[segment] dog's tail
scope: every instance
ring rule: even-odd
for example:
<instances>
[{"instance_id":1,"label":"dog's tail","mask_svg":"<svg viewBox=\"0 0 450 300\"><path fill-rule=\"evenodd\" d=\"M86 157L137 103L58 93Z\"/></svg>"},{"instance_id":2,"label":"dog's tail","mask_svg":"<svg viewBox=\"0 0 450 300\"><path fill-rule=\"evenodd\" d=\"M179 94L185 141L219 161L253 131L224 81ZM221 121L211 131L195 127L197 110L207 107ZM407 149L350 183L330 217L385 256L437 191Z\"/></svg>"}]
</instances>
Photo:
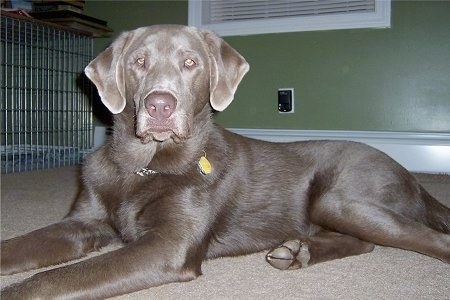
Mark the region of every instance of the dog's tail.
<instances>
[{"instance_id":1,"label":"dog's tail","mask_svg":"<svg viewBox=\"0 0 450 300\"><path fill-rule=\"evenodd\" d=\"M450 208L447 207L432 196L421 186L421 194L426 206L427 216L426 216L428 224L430 227L438 231L448 234L450 234Z\"/></svg>"}]
</instances>

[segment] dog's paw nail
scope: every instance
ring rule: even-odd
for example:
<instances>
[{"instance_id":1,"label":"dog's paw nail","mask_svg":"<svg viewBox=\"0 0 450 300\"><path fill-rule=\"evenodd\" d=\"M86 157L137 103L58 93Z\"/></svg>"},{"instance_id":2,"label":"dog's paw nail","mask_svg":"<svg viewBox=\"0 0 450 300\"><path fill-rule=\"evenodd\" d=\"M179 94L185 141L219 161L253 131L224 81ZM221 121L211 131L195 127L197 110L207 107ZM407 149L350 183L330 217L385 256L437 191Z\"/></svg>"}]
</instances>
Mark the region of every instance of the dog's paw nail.
<instances>
[{"instance_id":1,"label":"dog's paw nail","mask_svg":"<svg viewBox=\"0 0 450 300\"><path fill-rule=\"evenodd\" d=\"M302 243L298 240L291 240L282 244L282 246L286 247L290 249L292 253L296 255L300 250Z\"/></svg>"},{"instance_id":2,"label":"dog's paw nail","mask_svg":"<svg viewBox=\"0 0 450 300\"><path fill-rule=\"evenodd\" d=\"M300 249L300 242L295 240L289 241L284 243L271 251L266 255L266 259L269 264L278 269L285 270L291 267L295 261L298 253Z\"/></svg>"},{"instance_id":3,"label":"dog's paw nail","mask_svg":"<svg viewBox=\"0 0 450 300\"><path fill-rule=\"evenodd\" d=\"M307 243L303 243L298 240L292 240L284 243L271 251L266 255L266 259L269 264L276 268L282 270L291 269L297 269L307 267L310 260L310 255Z\"/></svg>"}]
</instances>

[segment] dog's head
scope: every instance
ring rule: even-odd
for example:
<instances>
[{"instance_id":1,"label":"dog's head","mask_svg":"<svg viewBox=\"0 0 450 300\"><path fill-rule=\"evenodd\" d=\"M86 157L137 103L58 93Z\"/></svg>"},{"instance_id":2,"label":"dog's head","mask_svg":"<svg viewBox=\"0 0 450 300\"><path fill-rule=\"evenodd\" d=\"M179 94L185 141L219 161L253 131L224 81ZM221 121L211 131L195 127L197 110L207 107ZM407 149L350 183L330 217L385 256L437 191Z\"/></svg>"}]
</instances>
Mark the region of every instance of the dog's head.
<instances>
[{"instance_id":1,"label":"dog's head","mask_svg":"<svg viewBox=\"0 0 450 300\"><path fill-rule=\"evenodd\" d=\"M86 75L96 86L103 103L114 114L122 113L126 106L133 106L135 117L135 134L144 143L154 140L163 141L170 139L179 140L186 139L191 133L193 120L196 114L200 113L209 102L215 110L222 111L231 103L238 85L249 68L244 58L224 41L212 32L179 25L156 25L122 33L108 48L97 56L85 69Z\"/></svg>"}]
</instances>

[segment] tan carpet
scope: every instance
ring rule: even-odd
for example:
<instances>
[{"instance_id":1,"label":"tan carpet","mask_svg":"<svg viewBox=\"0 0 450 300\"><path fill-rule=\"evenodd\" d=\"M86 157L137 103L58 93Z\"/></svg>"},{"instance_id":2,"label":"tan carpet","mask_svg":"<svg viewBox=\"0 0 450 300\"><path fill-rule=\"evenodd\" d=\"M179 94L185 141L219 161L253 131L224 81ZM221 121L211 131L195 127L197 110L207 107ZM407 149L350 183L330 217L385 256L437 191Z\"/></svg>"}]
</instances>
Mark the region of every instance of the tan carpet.
<instances>
[{"instance_id":1,"label":"tan carpet","mask_svg":"<svg viewBox=\"0 0 450 300\"><path fill-rule=\"evenodd\" d=\"M450 299L450 265L416 253L395 249L377 246L372 253L319 264L303 270L289 271L279 271L269 266L264 259L264 252L241 257L217 259L205 262L202 269L204 275L193 281L185 283L176 283L146 290L117 298L118 299L296 299ZM7 239L60 220L67 212L78 191L78 169L73 167L26 173L1 175L1 239ZM418 178L429 191L442 202L450 207L450 176L418 174ZM1 287L31 275L37 271L1 277Z\"/></svg>"}]
</instances>

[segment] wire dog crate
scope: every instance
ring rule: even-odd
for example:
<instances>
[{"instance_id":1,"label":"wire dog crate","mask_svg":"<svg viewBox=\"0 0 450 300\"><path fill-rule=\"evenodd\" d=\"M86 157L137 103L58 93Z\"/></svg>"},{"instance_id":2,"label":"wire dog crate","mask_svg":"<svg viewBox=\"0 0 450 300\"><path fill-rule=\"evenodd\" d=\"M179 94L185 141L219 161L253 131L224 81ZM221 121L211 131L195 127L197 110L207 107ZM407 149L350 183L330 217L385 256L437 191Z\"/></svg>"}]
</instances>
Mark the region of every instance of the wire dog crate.
<instances>
[{"instance_id":1,"label":"wire dog crate","mask_svg":"<svg viewBox=\"0 0 450 300\"><path fill-rule=\"evenodd\" d=\"M8 173L58 167L79 164L92 147L92 112L89 89L81 75L84 68L92 58L92 38L79 32L66 30L56 26L10 15L5 15L2 11L1 22L1 121L1 173Z\"/></svg>"}]
</instances>

